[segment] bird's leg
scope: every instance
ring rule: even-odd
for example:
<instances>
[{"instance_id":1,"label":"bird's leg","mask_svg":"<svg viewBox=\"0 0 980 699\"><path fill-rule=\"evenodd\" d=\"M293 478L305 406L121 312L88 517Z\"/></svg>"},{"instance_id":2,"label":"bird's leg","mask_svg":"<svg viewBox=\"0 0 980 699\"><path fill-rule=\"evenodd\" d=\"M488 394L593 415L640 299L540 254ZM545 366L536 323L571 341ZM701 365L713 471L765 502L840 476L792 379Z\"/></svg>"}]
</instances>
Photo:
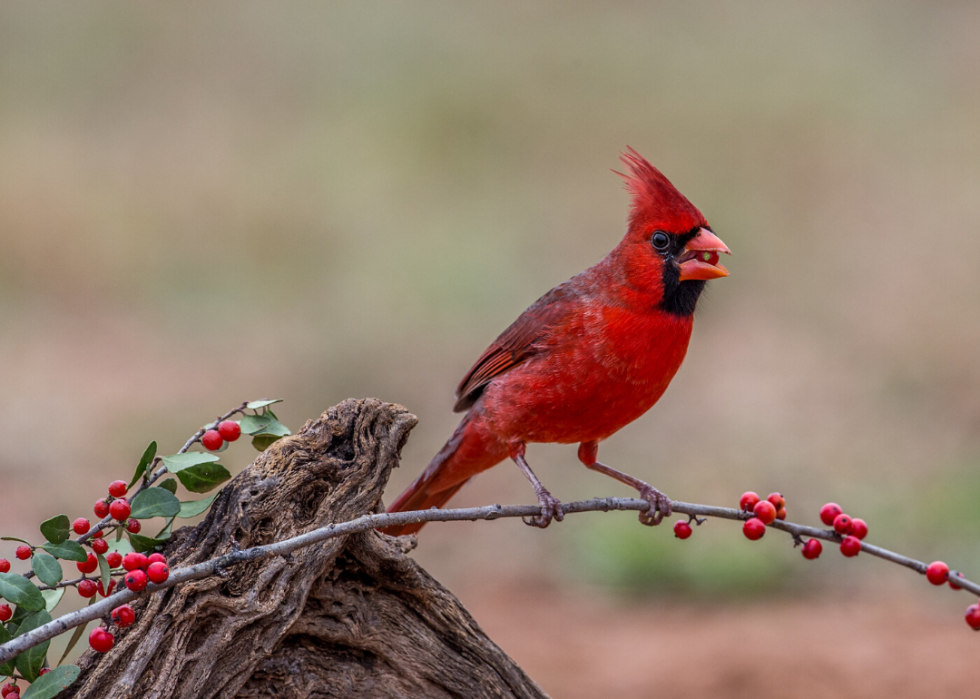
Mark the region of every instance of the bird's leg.
<instances>
[{"instance_id":1,"label":"bird's leg","mask_svg":"<svg viewBox=\"0 0 980 699\"><path fill-rule=\"evenodd\" d=\"M539 502L541 509L541 515L530 519L524 518L524 522L529 525L544 528L548 526L552 520L562 521L564 514L559 500L550 494L533 472L524 458L525 445L522 441L510 446L509 451L511 457L531 483Z\"/></svg>"},{"instance_id":2,"label":"bird's leg","mask_svg":"<svg viewBox=\"0 0 980 699\"><path fill-rule=\"evenodd\" d=\"M670 516L672 512L672 504L670 499L662 492L645 482L601 463L597 461L598 447L598 442L582 442L579 447L578 456L581 462L589 468L609 476L637 490L642 498L650 504L649 510L639 513L639 522L649 526L659 525L664 516Z\"/></svg>"}]
</instances>

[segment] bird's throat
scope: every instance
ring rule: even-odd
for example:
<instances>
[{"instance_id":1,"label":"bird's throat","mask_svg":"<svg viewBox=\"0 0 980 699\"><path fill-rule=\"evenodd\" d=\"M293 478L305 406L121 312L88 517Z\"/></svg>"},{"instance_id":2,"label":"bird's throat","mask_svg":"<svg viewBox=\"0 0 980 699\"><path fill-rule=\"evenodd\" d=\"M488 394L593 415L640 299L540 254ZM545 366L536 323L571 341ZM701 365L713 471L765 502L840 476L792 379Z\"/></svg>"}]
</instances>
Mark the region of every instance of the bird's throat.
<instances>
[{"instance_id":1,"label":"bird's throat","mask_svg":"<svg viewBox=\"0 0 980 699\"><path fill-rule=\"evenodd\" d=\"M664 264L662 279L663 296L658 308L671 315L682 317L689 317L694 314L699 298L707 282L700 280L694 280L680 281L680 272L675 264Z\"/></svg>"}]
</instances>

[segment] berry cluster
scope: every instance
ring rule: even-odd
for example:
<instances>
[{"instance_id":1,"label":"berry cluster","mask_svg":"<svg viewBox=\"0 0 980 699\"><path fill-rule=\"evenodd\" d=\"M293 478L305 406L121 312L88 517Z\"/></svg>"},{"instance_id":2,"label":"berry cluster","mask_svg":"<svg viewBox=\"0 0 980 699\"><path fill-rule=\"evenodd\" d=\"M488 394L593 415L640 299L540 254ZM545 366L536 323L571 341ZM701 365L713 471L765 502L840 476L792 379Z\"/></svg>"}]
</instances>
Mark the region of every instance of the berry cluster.
<instances>
[{"instance_id":1,"label":"berry cluster","mask_svg":"<svg viewBox=\"0 0 980 699\"><path fill-rule=\"evenodd\" d=\"M841 537L840 550L845 557L853 557L858 555L862 547L861 542L868 533L868 527L864 520L851 517L845 513L839 505L831 502L822 506L819 515L822 522L827 526L831 526L836 534Z\"/></svg>"},{"instance_id":2,"label":"berry cluster","mask_svg":"<svg viewBox=\"0 0 980 699\"><path fill-rule=\"evenodd\" d=\"M128 486L125 481L118 480L112 482L108 489L109 497L96 501L93 510L95 515L100 519L110 516L115 521L124 524L130 533L139 533L141 526L137 519L129 519L131 512L131 507L125 496L128 490ZM88 532L90 527L88 520L79 517L73 524L73 529L77 535L82 535ZM94 539L102 535L101 530L92 535Z\"/></svg>"},{"instance_id":3,"label":"berry cluster","mask_svg":"<svg viewBox=\"0 0 980 699\"><path fill-rule=\"evenodd\" d=\"M743 534L752 541L760 539L764 536L767 526L771 524L777 519L784 520L787 516L785 499L779 492L770 494L763 501L758 494L752 491L747 491L741 496L739 506L740 510L754 514L743 525Z\"/></svg>"},{"instance_id":4,"label":"berry cluster","mask_svg":"<svg viewBox=\"0 0 980 699\"><path fill-rule=\"evenodd\" d=\"M241 428L238 422L231 420L226 420L219 423L216 429L207 430L201 438L201 444L210 451L216 451L222 448L225 442L235 442L241 435Z\"/></svg>"},{"instance_id":5,"label":"berry cluster","mask_svg":"<svg viewBox=\"0 0 980 699\"><path fill-rule=\"evenodd\" d=\"M122 558L122 566L127 572L123 580L126 587L132 591L139 592L145 589L148 583L161 584L169 578L170 571L164 556L158 552L147 556L140 553L131 553ZM101 654L107 652L114 646L115 637L106 627L98 626L89 633L89 646ZM120 628L128 627L135 622L135 613L131 605L125 604L114 609L110 616L112 624Z\"/></svg>"},{"instance_id":6,"label":"berry cluster","mask_svg":"<svg viewBox=\"0 0 980 699\"><path fill-rule=\"evenodd\" d=\"M108 652L114 645L115 637L106 627L98 626L91 631L89 635L89 644L91 648L100 653ZM114 609L111 613L111 622L121 629L129 626L135 622L135 613L132 607L128 604L124 604Z\"/></svg>"},{"instance_id":7,"label":"berry cluster","mask_svg":"<svg viewBox=\"0 0 980 699\"><path fill-rule=\"evenodd\" d=\"M232 477L229 471L210 453L189 450L197 442L209 451L216 451L245 434L252 436L252 446L261 451L291 432L268 407L280 401L265 399L243 403L197 431L178 453L166 456L157 455L157 444L154 440L144 451L130 481L118 480L109 484L106 495L95 502L93 511L98 520L80 517L72 521L63 513L47 519L39 527L45 541L37 545L12 537L2 537L19 542L15 550L16 560L27 562L31 569L24 574L11 573L11 562L0 557L0 637L9 639L26 620L35 625L50 622L49 612L61 601L67 588L75 588L81 597L94 601L97 595L107 598L124 585L133 592L143 591L151 584L165 584L171 573L164 557L156 551L170 538L175 519L195 517L208 510L215 496L181 502L175 494L179 483L191 493L208 493ZM127 627L136 620L132 607L125 605L117 607L105 622L89 634L90 647L104 653L114 645L113 629ZM18 668L14 678L30 683L46 672L47 658L32 649L31 654L8 659L7 666ZM162 518L166 525L154 536L140 534L143 525L156 518ZM19 699L20 691L14 682L2 688L2 699ZM64 564L73 561L82 577L66 580ZM59 683L67 674L58 669ZM167 473L176 476L157 483ZM239 414L242 422L230 419Z\"/></svg>"}]
</instances>

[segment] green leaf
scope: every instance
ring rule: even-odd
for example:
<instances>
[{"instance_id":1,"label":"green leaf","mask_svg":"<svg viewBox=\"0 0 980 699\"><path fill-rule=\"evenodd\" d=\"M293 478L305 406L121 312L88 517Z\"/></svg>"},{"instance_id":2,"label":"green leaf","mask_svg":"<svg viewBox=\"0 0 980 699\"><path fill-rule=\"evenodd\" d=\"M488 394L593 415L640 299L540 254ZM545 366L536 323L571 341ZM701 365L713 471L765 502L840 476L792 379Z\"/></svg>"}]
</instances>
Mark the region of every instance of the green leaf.
<instances>
[{"instance_id":1,"label":"green leaf","mask_svg":"<svg viewBox=\"0 0 980 699\"><path fill-rule=\"evenodd\" d=\"M107 591L110 579L110 567L105 558L102 554L96 554L99 566L101 582L103 586L103 590Z\"/></svg>"},{"instance_id":2,"label":"green leaf","mask_svg":"<svg viewBox=\"0 0 980 699\"><path fill-rule=\"evenodd\" d=\"M58 544L49 543L43 544L41 548L58 558L79 562L85 562L87 559L87 554L81 545L72 540L67 540Z\"/></svg>"},{"instance_id":3,"label":"green leaf","mask_svg":"<svg viewBox=\"0 0 980 699\"><path fill-rule=\"evenodd\" d=\"M202 452L187 452L185 453L162 457L162 459L168 471L172 473L176 474L184 470L201 464L219 461L219 457L213 454Z\"/></svg>"},{"instance_id":4,"label":"green leaf","mask_svg":"<svg viewBox=\"0 0 980 699\"><path fill-rule=\"evenodd\" d=\"M174 478L168 478L160 483L158 487L162 488L168 491L173 494L175 494L178 486L177 480Z\"/></svg>"},{"instance_id":5,"label":"green leaf","mask_svg":"<svg viewBox=\"0 0 980 699\"><path fill-rule=\"evenodd\" d=\"M157 534L156 539L166 539L170 537L172 533L172 526L175 518L171 517L166 523L162 530Z\"/></svg>"},{"instance_id":6,"label":"green leaf","mask_svg":"<svg viewBox=\"0 0 980 699\"><path fill-rule=\"evenodd\" d=\"M180 518L191 518L201 514L208 509L214 500L220 492L220 490L209 497L200 500L181 502L180 510L177 516Z\"/></svg>"},{"instance_id":7,"label":"green leaf","mask_svg":"<svg viewBox=\"0 0 980 699\"><path fill-rule=\"evenodd\" d=\"M25 619L36 610L31 610L21 607L17 607L14 612L13 616L7 625L8 631L13 635L15 635L17 626Z\"/></svg>"},{"instance_id":8,"label":"green leaf","mask_svg":"<svg viewBox=\"0 0 980 699\"><path fill-rule=\"evenodd\" d=\"M185 488L192 492L199 493L205 493L231 478L231 474L222 465L213 463L207 463L188 468L178 473L178 477Z\"/></svg>"},{"instance_id":9,"label":"green leaf","mask_svg":"<svg viewBox=\"0 0 980 699\"><path fill-rule=\"evenodd\" d=\"M246 408L256 410L282 401L282 399L264 399L262 400L252 401L246 404Z\"/></svg>"},{"instance_id":10,"label":"green leaf","mask_svg":"<svg viewBox=\"0 0 980 699\"><path fill-rule=\"evenodd\" d=\"M22 695L22 699L52 699L69 686L77 679L80 673L80 668L75 665L65 665L53 669L39 678L27 688L26 692ZM78 628L84 629L84 626Z\"/></svg>"},{"instance_id":11,"label":"green leaf","mask_svg":"<svg viewBox=\"0 0 980 699\"><path fill-rule=\"evenodd\" d=\"M50 639L23 652L16 658L15 665L18 671L30 682L36 681L38 673L43 666L46 658L47 651L50 645ZM51 616L46 610L42 609L27 617L18 628L16 636L20 636L53 620Z\"/></svg>"},{"instance_id":12,"label":"green leaf","mask_svg":"<svg viewBox=\"0 0 980 699\"><path fill-rule=\"evenodd\" d=\"M125 556L125 555L134 551L129 541L125 539L121 539L110 543L109 551L116 551Z\"/></svg>"},{"instance_id":13,"label":"green leaf","mask_svg":"<svg viewBox=\"0 0 980 699\"><path fill-rule=\"evenodd\" d=\"M145 489L137 494L131 502L131 518L140 519L145 519L158 516L169 517L176 515L180 509L180 503L173 493L160 487L152 487Z\"/></svg>"},{"instance_id":14,"label":"green leaf","mask_svg":"<svg viewBox=\"0 0 980 699\"><path fill-rule=\"evenodd\" d=\"M0 596L28 611L35 611L44 609L45 605L44 599L37 587L21 575L10 573L0 573Z\"/></svg>"},{"instance_id":15,"label":"green leaf","mask_svg":"<svg viewBox=\"0 0 980 699\"><path fill-rule=\"evenodd\" d=\"M243 418L240 424L243 433L251 435L264 434L269 434L281 437L291 434L290 430L276 419L275 415L270 412L263 415L250 415Z\"/></svg>"},{"instance_id":16,"label":"green leaf","mask_svg":"<svg viewBox=\"0 0 980 699\"><path fill-rule=\"evenodd\" d=\"M40 531L47 541L56 544L60 543L68 539L70 535L70 522L67 516L63 514L47 520L40 525Z\"/></svg>"},{"instance_id":17,"label":"green leaf","mask_svg":"<svg viewBox=\"0 0 980 699\"><path fill-rule=\"evenodd\" d=\"M157 443L154 441L148 445L141 458L136 470L133 478L129 484L128 488L132 488L140 479L145 473L147 468L154 458L157 450Z\"/></svg>"},{"instance_id":18,"label":"green leaf","mask_svg":"<svg viewBox=\"0 0 980 699\"><path fill-rule=\"evenodd\" d=\"M169 537L155 538L134 534L130 534L130 543L135 551L141 553L145 553L154 549L166 542Z\"/></svg>"},{"instance_id":19,"label":"green leaf","mask_svg":"<svg viewBox=\"0 0 980 699\"><path fill-rule=\"evenodd\" d=\"M65 593L66 588L65 587L49 590L42 590L41 594L45 601L45 608L49 613L55 609L62 599Z\"/></svg>"},{"instance_id":20,"label":"green leaf","mask_svg":"<svg viewBox=\"0 0 980 699\"><path fill-rule=\"evenodd\" d=\"M13 674L15 659L11 659L11 660L0 665L0 676L8 676ZM11 639L11 633L0 623L0 646Z\"/></svg>"},{"instance_id":21,"label":"green leaf","mask_svg":"<svg viewBox=\"0 0 980 699\"><path fill-rule=\"evenodd\" d=\"M40 550L36 550L32 559L32 567L39 580L45 584L51 586L57 585L63 578L63 572L60 564L52 555Z\"/></svg>"},{"instance_id":22,"label":"green leaf","mask_svg":"<svg viewBox=\"0 0 980 699\"><path fill-rule=\"evenodd\" d=\"M259 451L265 451L270 446L281 438L270 434L260 434L255 436L254 436L251 443L254 448Z\"/></svg>"}]
</instances>

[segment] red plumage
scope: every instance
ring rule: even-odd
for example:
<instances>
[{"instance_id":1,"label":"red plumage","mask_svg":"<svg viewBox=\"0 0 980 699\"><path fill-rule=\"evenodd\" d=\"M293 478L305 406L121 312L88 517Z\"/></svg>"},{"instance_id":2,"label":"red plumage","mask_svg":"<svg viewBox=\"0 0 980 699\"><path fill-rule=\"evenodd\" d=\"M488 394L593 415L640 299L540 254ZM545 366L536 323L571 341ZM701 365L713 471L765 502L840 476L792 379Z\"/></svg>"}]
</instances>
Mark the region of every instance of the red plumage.
<instances>
[{"instance_id":1,"label":"red plumage","mask_svg":"<svg viewBox=\"0 0 980 699\"><path fill-rule=\"evenodd\" d=\"M630 148L621 158L630 173L622 176L632 197L627 235L602 261L545 294L504 331L479 358L458 386L455 411L469 410L454 434L421 475L389 508L389 513L442 506L469 478L511 456L532 482L543 511L533 523L541 527L563 516L559 502L538 482L523 457L526 442L581 443L579 458L588 466L638 489L651 504L650 513L641 513L641 521L655 525L670 509L669 500L651 486L595 461L599 443L646 412L661 397L684 359L691 334L694 308L706 280L727 275L717 256L729 250L712 232L702 214L659 171ZM393 536L416 532L422 523L385 529Z\"/></svg>"}]
</instances>

